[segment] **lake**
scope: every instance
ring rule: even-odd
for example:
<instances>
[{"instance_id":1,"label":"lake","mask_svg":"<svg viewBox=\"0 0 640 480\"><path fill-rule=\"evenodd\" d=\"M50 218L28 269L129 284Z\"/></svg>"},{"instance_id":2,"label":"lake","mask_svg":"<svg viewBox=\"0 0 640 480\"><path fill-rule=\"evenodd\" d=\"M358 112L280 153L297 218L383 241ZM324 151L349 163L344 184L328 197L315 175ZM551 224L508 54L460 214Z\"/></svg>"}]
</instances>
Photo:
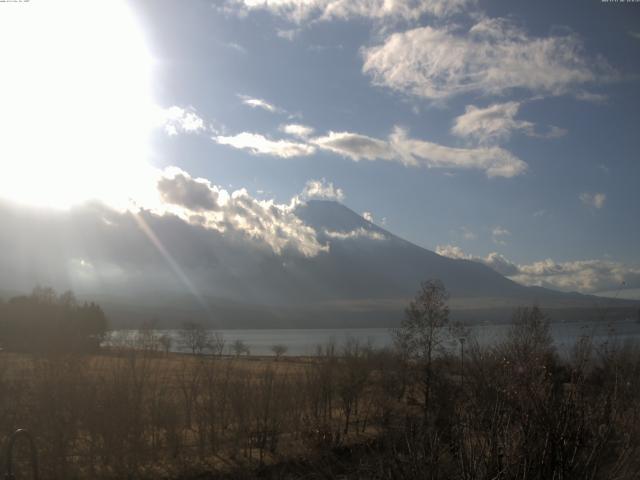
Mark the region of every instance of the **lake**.
<instances>
[{"instance_id":1,"label":"lake","mask_svg":"<svg viewBox=\"0 0 640 480\"><path fill-rule=\"evenodd\" d=\"M287 346L287 355L301 356L314 355L318 345L335 344L338 348L351 338L370 344L375 347L383 347L392 345L392 337L389 329L381 328L362 328L358 329L263 329L241 330L218 330L225 338L227 349L236 340L242 340L250 349L252 355L272 355L271 346L278 344ZM555 344L559 352L567 353L581 336L592 336L596 345L609 341L623 342L630 339L640 341L640 324L632 320L609 322L569 322L552 324L551 329ZM511 326L506 324L482 324L470 327L471 333L481 345L489 345L503 339ZM187 351L181 346L179 330L156 330L152 333L158 336L166 334L172 338L171 350L176 352ZM112 333L123 338L135 339L136 330L119 330Z\"/></svg>"}]
</instances>

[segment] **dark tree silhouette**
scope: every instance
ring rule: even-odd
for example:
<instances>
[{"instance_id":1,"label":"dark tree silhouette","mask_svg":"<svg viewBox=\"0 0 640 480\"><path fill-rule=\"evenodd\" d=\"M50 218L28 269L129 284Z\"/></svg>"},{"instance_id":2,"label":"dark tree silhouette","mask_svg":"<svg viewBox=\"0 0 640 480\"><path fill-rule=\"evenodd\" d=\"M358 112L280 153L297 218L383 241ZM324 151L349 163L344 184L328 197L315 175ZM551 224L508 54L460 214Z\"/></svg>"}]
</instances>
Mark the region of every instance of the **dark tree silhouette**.
<instances>
[{"instance_id":1,"label":"dark tree silhouette","mask_svg":"<svg viewBox=\"0 0 640 480\"><path fill-rule=\"evenodd\" d=\"M68 291L58 296L52 288L37 286L30 295L13 297L6 303L0 305L0 342L5 349L17 351L89 351L97 349L104 338L108 326L106 317L100 306L92 302L78 303L73 292Z\"/></svg>"}]
</instances>

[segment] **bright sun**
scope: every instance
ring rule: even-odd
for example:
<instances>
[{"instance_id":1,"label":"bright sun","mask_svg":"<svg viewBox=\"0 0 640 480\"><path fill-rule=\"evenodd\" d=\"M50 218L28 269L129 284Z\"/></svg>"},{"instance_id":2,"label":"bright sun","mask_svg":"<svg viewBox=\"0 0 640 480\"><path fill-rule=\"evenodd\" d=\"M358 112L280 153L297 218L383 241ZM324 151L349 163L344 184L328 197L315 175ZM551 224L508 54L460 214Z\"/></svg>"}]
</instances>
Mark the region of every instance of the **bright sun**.
<instances>
[{"instance_id":1,"label":"bright sun","mask_svg":"<svg viewBox=\"0 0 640 480\"><path fill-rule=\"evenodd\" d=\"M151 61L143 36L128 6L121 0L98 1L76 0L55 1L33 0L26 3L4 3L0 16L0 58L3 64L0 79L0 196L23 203L64 208L83 200L98 199L114 204L123 202L147 167L149 133L154 121L154 109L150 91Z\"/></svg>"}]
</instances>

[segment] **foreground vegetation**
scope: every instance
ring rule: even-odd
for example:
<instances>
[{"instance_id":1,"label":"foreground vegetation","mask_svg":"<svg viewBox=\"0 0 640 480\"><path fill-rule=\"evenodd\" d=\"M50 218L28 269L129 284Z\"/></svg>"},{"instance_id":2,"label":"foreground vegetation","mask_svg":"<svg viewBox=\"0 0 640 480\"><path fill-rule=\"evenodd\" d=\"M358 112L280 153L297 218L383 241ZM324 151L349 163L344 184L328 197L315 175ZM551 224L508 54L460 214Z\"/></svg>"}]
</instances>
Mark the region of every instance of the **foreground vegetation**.
<instances>
[{"instance_id":1,"label":"foreground vegetation","mask_svg":"<svg viewBox=\"0 0 640 480\"><path fill-rule=\"evenodd\" d=\"M79 303L72 291L68 291L59 295L50 287L35 287L31 294L13 297L6 303L0 299L0 344L3 348L20 352L89 352L97 350L107 330L107 320L100 306L94 303Z\"/></svg>"},{"instance_id":2,"label":"foreground vegetation","mask_svg":"<svg viewBox=\"0 0 640 480\"><path fill-rule=\"evenodd\" d=\"M613 342L595 346L587 336L579 341L569 356L561 358L555 350L544 313L535 307L517 310L509 336L491 347L481 348L463 330L449 328L445 291L438 283L427 283L408 309L392 350L376 350L353 339L340 347L325 345L313 358L261 358L214 355L181 355L168 353L145 332L138 345L117 347L97 353L0 354L0 431L7 434L17 427L27 427L36 437L42 479L199 478L498 479L636 479L640 470L640 345ZM26 453L18 454L19 478L28 478Z\"/></svg>"}]
</instances>

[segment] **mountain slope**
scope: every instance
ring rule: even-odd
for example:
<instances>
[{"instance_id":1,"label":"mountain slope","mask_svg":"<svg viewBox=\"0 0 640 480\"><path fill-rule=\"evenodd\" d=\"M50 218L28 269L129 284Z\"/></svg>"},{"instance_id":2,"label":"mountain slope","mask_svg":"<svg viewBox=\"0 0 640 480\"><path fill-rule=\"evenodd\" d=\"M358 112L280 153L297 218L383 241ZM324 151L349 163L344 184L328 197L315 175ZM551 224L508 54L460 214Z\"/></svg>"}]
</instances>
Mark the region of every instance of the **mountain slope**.
<instances>
[{"instance_id":1,"label":"mountain slope","mask_svg":"<svg viewBox=\"0 0 640 480\"><path fill-rule=\"evenodd\" d=\"M297 248L284 248L278 251L245 235L225 233L185 221L173 215L159 215L144 211L136 214L115 211L96 203L65 212L43 212L0 204L0 290L26 292L38 284L54 286L59 292L71 287L80 298L99 301L115 325L124 326L157 319L161 325L174 326L186 320L198 320L227 328L288 327L385 326L394 325L402 316L403 309L425 279L440 279L451 294L450 304L455 318L467 321L498 321L507 320L514 306L535 303L547 309L562 310L559 319L569 319L568 309L591 311L604 300L594 297L519 285L480 263L447 258L402 239L373 224L343 205L327 201L311 201L298 206L295 213L304 223L314 229L323 248L314 256L305 256ZM637 308L638 303L606 300L608 307ZM140 221L147 225L147 233L140 227ZM274 232L285 237L288 232Z\"/></svg>"},{"instance_id":2,"label":"mountain slope","mask_svg":"<svg viewBox=\"0 0 640 480\"><path fill-rule=\"evenodd\" d=\"M543 288L522 286L508 279L486 266L473 261L450 259L408 242L373 224L343 205L328 201L310 201L297 208L296 215L318 232L318 238L329 246L329 250L311 258L285 254L254 257L252 270L235 269L233 276L238 295L205 298L209 310L205 311L189 296L171 297L161 312L152 308L163 300L148 298L145 316L157 311L156 316L166 325L174 325L190 312L197 319L222 328L318 328L395 326L402 317L404 308L417 291L422 280L441 279L451 295L450 303L452 319L468 323L509 321L514 308L520 305L539 304L555 320L597 320L603 318L603 299L587 295L559 292ZM638 306L632 302L607 302L606 319L629 317ZM122 308L114 304L106 308L125 322L129 321L136 310Z\"/></svg>"},{"instance_id":3,"label":"mountain slope","mask_svg":"<svg viewBox=\"0 0 640 480\"><path fill-rule=\"evenodd\" d=\"M327 201L311 201L298 208L297 215L330 241L330 253L313 258L305 268L310 270L326 284L339 285L337 297L349 298L404 297L412 295L424 279L440 279L453 297L495 297L527 299L558 298L570 295L539 288L533 289L517 284L484 265L472 261L447 258L406 241L371 223L341 204ZM345 233L359 229L372 232L374 238L363 236L336 241L327 238L326 231Z\"/></svg>"}]
</instances>

